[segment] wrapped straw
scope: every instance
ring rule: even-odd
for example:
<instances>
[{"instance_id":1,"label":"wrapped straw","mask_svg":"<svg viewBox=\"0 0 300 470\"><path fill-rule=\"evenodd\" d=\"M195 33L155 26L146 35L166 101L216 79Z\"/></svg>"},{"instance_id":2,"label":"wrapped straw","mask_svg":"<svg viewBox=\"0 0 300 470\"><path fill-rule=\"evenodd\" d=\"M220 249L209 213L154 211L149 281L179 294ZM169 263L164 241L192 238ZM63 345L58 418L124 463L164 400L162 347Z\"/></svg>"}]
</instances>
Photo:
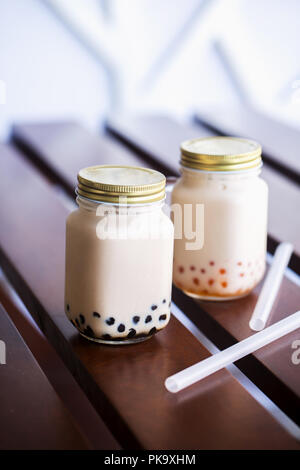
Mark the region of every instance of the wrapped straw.
<instances>
[{"instance_id":1,"label":"wrapped straw","mask_svg":"<svg viewBox=\"0 0 300 470\"><path fill-rule=\"evenodd\" d=\"M276 297L286 268L293 251L293 245L285 242L279 245L276 250L273 259L272 264L268 273L261 291L253 313L249 323L250 328L255 331L259 331L264 328L268 319Z\"/></svg>"},{"instance_id":2,"label":"wrapped straw","mask_svg":"<svg viewBox=\"0 0 300 470\"><path fill-rule=\"evenodd\" d=\"M166 379L165 384L168 391L175 393L225 367L247 355L285 335L295 330L300 327L300 311L295 313L257 333L223 351L220 352Z\"/></svg>"}]
</instances>

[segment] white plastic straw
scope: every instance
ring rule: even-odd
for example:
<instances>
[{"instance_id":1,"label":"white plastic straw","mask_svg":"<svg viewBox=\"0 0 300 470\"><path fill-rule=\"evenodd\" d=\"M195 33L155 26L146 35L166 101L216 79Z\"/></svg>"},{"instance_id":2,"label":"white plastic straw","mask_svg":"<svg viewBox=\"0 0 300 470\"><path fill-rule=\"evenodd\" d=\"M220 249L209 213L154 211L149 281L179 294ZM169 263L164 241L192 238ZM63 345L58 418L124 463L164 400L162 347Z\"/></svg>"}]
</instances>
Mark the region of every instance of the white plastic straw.
<instances>
[{"instance_id":1,"label":"white plastic straw","mask_svg":"<svg viewBox=\"0 0 300 470\"><path fill-rule=\"evenodd\" d=\"M175 393L185 388L221 369L277 339L295 330L300 327L300 311L299 311L268 327L264 330L251 336L244 340L232 346L227 349L216 354L167 378L165 384L168 391Z\"/></svg>"},{"instance_id":2,"label":"white plastic straw","mask_svg":"<svg viewBox=\"0 0 300 470\"><path fill-rule=\"evenodd\" d=\"M249 323L250 328L255 331L259 331L264 328L268 319L280 286L281 284L284 273L287 266L293 250L293 245L289 243L283 242L277 248L274 255L272 263L259 296L253 313Z\"/></svg>"}]
</instances>

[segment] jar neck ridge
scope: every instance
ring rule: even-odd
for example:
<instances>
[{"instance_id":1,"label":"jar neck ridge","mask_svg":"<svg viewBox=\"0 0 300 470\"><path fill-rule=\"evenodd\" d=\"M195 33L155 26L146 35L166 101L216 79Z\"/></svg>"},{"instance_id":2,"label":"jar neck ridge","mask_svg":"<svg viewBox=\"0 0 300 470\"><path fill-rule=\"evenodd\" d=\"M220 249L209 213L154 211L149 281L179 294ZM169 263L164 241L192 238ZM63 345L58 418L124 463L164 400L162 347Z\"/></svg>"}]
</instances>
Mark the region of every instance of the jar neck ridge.
<instances>
[{"instance_id":1,"label":"jar neck ridge","mask_svg":"<svg viewBox=\"0 0 300 470\"><path fill-rule=\"evenodd\" d=\"M100 205L104 210L107 206L107 212L111 209L116 211L116 213L121 213L125 214L128 213L135 214L139 214L153 212L160 210L165 206L165 200L162 200L146 204L117 204L100 202L96 201L77 195L76 201L80 209L96 213Z\"/></svg>"},{"instance_id":2,"label":"jar neck ridge","mask_svg":"<svg viewBox=\"0 0 300 470\"><path fill-rule=\"evenodd\" d=\"M180 169L182 177L187 179L191 179L201 181L208 181L212 180L219 181L230 181L234 182L235 181L248 179L257 177L261 174L262 164L259 167L248 170L234 171L220 172L222 171L206 171L189 168L181 165Z\"/></svg>"}]
</instances>

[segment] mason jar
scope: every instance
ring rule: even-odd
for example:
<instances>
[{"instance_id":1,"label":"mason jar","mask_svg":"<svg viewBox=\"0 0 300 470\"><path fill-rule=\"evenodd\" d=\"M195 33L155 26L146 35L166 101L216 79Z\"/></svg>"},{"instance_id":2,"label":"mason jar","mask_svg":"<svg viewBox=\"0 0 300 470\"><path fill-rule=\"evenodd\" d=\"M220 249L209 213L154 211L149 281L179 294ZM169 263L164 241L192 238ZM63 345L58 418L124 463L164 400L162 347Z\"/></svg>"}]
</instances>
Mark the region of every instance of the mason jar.
<instances>
[{"instance_id":1,"label":"mason jar","mask_svg":"<svg viewBox=\"0 0 300 470\"><path fill-rule=\"evenodd\" d=\"M65 313L69 319L82 336L90 340L108 344L124 344L142 341L154 335L168 324L170 316L173 253L173 224L163 210L165 195L165 176L152 169L107 165L85 168L78 173L77 198L78 208L68 216L66 227Z\"/></svg>"},{"instance_id":2,"label":"mason jar","mask_svg":"<svg viewBox=\"0 0 300 470\"><path fill-rule=\"evenodd\" d=\"M188 295L202 299L218 301L238 298L250 293L264 275L266 255L268 188L266 183L260 176L262 164L261 155L261 146L256 142L245 139L229 137L212 137L185 141L181 146L181 177L175 185L172 194L172 208L175 230L173 282Z\"/></svg>"}]
</instances>

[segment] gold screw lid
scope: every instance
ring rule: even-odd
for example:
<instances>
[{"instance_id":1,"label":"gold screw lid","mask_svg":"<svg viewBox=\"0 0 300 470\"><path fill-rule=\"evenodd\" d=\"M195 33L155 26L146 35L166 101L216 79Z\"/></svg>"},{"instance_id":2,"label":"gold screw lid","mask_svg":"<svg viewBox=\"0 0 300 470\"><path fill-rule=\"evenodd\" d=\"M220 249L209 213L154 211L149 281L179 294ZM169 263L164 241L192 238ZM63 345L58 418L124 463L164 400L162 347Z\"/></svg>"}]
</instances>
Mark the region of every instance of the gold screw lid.
<instances>
[{"instance_id":1,"label":"gold screw lid","mask_svg":"<svg viewBox=\"0 0 300 470\"><path fill-rule=\"evenodd\" d=\"M262 161L261 156L262 149L258 143L252 140L235 137L214 136L214 137L201 138L184 141L181 145L181 164L185 167L206 171L235 171L246 170L261 166Z\"/></svg>"},{"instance_id":2,"label":"gold screw lid","mask_svg":"<svg viewBox=\"0 0 300 470\"><path fill-rule=\"evenodd\" d=\"M100 165L85 168L79 171L77 193L80 196L100 202L107 202L117 204L142 204L155 202L164 199L166 179L162 173L148 168L116 165Z\"/></svg>"}]
</instances>

